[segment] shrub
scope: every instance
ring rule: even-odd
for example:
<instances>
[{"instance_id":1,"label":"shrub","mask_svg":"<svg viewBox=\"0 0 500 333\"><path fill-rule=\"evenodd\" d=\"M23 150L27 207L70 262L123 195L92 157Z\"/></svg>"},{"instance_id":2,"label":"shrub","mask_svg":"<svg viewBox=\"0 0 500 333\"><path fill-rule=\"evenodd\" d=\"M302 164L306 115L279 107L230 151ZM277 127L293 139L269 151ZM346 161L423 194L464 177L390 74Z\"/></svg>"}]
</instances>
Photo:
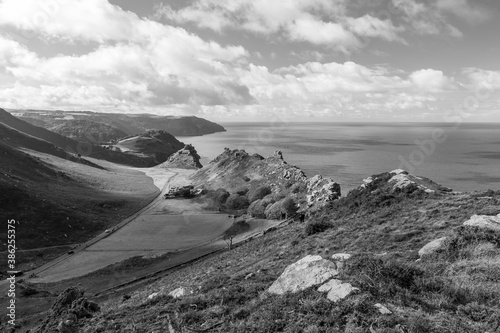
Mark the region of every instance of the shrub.
<instances>
[{"instance_id":1,"label":"shrub","mask_svg":"<svg viewBox=\"0 0 500 333\"><path fill-rule=\"evenodd\" d=\"M227 209L238 210L242 209L246 209L249 205L249 203L248 198L244 195L235 194L231 194L227 199L225 203Z\"/></svg>"},{"instance_id":2,"label":"shrub","mask_svg":"<svg viewBox=\"0 0 500 333\"><path fill-rule=\"evenodd\" d=\"M246 195L249 191L249 189L245 187L241 188L236 191L236 194L241 195Z\"/></svg>"},{"instance_id":3,"label":"shrub","mask_svg":"<svg viewBox=\"0 0 500 333\"><path fill-rule=\"evenodd\" d=\"M269 186L265 185L266 186L260 186L253 190L248 193L248 199L250 203L251 203L257 200L262 199L268 195L272 193L272 192Z\"/></svg>"},{"instance_id":4,"label":"shrub","mask_svg":"<svg viewBox=\"0 0 500 333\"><path fill-rule=\"evenodd\" d=\"M248 210L248 215L249 213L252 217L259 218L265 218L265 212L266 206L263 201L264 200L257 200L253 202L252 202L249 207Z\"/></svg>"},{"instance_id":5,"label":"shrub","mask_svg":"<svg viewBox=\"0 0 500 333\"><path fill-rule=\"evenodd\" d=\"M293 216L297 213L298 208L294 200L290 198L286 198L281 201L282 211L284 211L286 213L288 217L292 217Z\"/></svg>"},{"instance_id":6,"label":"shrub","mask_svg":"<svg viewBox=\"0 0 500 333\"><path fill-rule=\"evenodd\" d=\"M304 232L306 236L308 236L319 233L323 232L333 227L333 224L329 222L325 221L311 221L306 224L306 226Z\"/></svg>"}]
</instances>

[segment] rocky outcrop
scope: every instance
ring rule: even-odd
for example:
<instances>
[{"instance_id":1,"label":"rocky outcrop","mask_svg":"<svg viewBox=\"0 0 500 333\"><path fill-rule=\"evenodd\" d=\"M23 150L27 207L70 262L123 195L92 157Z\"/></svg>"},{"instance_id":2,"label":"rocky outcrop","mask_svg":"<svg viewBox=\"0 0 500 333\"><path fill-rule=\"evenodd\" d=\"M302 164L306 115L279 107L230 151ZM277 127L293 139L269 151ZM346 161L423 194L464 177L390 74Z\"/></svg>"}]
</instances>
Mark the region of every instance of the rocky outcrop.
<instances>
[{"instance_id":1,"label":"rocky outcrop","mask_svg":"<svg viewBox=\"0 0 500 333\"><path fill-rule=\"evenodd\" d=\"M281 295L288 292L295 293L307 289L307 288L319 285L338 275L335 264L333 262L326 260L319 256L309 255L294 263L288 266L278 279L274 282L268 290L271 293Z\"/></svg>"},{"instance_id":2,"label":"rocky outcrop","mask_svg":"<svg viewBox=\"0 0 500 333\"><path fill-rule=\"evenodd\" d=\"M433 254L443 248L447 239L447 237L443 237L438 239L437 239L430 242L423 247L418 251L419 256L422 257Z\"/></svg>"},{"instance_id":3,"label":"rocky outcrop","mask_svg":"<svg viewBox=\"0 0 500 333\"><path fill-rule=\"evenodd\" d=\"M245 150L232 150L225 148L224 152L207 165L191 176L191 183L196 186L214 190L223 188L231 193L235 193L243 188L249 189L249 193L262 186L270 187L271 192L270 196L275 195L268 203L273 204L285 196L294 200L301 210L310 209L314 206L322 207L328 203L339 198L341 194L340 186L331 179L318 176L308 179L304 172L296 166L289 165L285 160L281 151L276 151L273 156L265 158L257 154L250 155Z\"/></svg>"},{"instance_id":4,"label":"rocky outcrop","mask_svg":"<svg viewBox=\"0 0 500 333\"><path fill-rule=\"evenodd\" d=\"M84 293L83 290L76 288L69 288L60 295L50 309L48 314L43 321L41 325L34 330L34 332L54 332L75 333L79 331L78 328L79 321L85 318L91 318L94 314L100 310L97 304L83 297Z\"/></svg>"},{"instance_id":5,"label":"rocky outcrop","mask_svg":"<svg viewBox=\"0 0 500 333\"><path fill-rule=\"evenodd\" d=\"M392 171L372 176L363 180L364 183L354 191L369 191L373 192L377 190L382 190L388 192L394 193L398 192L411 193L416 191L420 191L428 194L437 193L444 193L453 191L451 189L441 185L427 178L413 175L402 169L397 169Z\"/></svg>"},{"instance_id":6,"label":"rocky outcrop","mask_svg":"<svg viewBox=\"0 0 500 333\"><path fill-rule=\"evenodd\" d=\"M192 169L198 169L202 168L200 161L200 157L195 149L192 145L188 144L183 148L178 151L172 155L163 163L156 167L163 168L171 168Z\"/></svg>"},{"instance_id":7,"label":"rocky outcrop","mask_svg":"<svg viewBox=\"0 0 500 333\"><path fill-rule=\"evenodd\" d=\"M394 190L403 190L411 186L416 187L428 193L443 192L451 192L452 190L448 188L436 183L430 179L409 174L407 171L401 169L397 169L390 172L392 176L388 182L392 185Z\"/></svg>"},{"instance_id":8,"label":"rocky outcrop","mask_svg":"<svg viewBox=\"0 0 500 333\"><path fill-rule=\"evenodd\" d=\"M317 175L307 180L307 201L308 207L314 206L319 207L323 207L328 203L332 201L337 200L341 195L341 190L340 185L329 178L323 178L321 175Z\"/></svg>"},{"instance_id":9,"label":"rocky outcrop","mask_svg":"<svg viewBox=\"0 0 500 333\"><path fill-rule=\"evenodd\" d=\"M463 225L465 226L469 226L487 229L498 231L500 231L500 214L496 215L498 216L478 215L473 215L469 220L465 221Z\"/></svg>"}]
</instances>

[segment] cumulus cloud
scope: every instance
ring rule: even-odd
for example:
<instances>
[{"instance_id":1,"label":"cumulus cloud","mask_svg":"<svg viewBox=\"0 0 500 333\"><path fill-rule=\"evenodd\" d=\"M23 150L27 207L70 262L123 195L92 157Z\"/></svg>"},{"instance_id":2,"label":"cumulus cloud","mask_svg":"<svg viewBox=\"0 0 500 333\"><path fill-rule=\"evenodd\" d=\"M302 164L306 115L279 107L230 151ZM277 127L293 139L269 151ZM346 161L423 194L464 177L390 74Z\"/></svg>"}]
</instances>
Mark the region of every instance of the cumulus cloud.
<instances>
[{"instance_id":1,"label":"cumulus cloud","mask_svg":"<svg viewBox=\"0 0 500 333\"><path fill-rule=\"evenodd\" d=\"M452 80L446 77L442 71L435 70L431 69L424 69L417 71L413 72L409 77L412 82L415 86L421 90L425 91L434 92L438 92L447 89L452 88L453 84Z\"/></svg>"}]
</instances>

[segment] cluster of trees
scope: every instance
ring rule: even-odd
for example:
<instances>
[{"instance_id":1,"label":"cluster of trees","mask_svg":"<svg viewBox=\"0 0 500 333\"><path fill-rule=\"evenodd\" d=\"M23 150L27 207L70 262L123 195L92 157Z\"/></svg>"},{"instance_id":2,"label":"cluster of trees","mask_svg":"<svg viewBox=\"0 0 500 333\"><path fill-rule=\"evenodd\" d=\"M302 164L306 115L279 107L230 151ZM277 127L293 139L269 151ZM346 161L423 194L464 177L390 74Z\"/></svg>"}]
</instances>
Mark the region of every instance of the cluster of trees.
<instances>
[{"instance_id":1,"label":"cluster of trees","mask_svg":"<svg viewBox=\"0 0 500 333\"><path fill-rule=\"evenodd\" d=\"M251 190L244 188L239 190L234 193L230 193L226 190L222 188L213 191L209 191L206 196L209 201L211 206L215 209L226 211L236 211L247 210L248 214L256 218L279 219L286 217L292 217L296 215L298 208L296 202L289 196L285 194L273 193L269 186L263 185Z\"/></svg>"}]
</instances>

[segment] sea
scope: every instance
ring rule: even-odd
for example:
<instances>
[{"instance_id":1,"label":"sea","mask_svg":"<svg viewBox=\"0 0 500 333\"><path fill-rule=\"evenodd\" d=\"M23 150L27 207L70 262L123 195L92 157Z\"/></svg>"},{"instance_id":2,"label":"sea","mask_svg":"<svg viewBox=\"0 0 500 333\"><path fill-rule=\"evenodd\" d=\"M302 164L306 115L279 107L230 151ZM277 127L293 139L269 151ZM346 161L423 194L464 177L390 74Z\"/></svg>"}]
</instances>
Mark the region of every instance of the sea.
<instances>
[{"instance_id":1,"label":"sea","mask_svg":"<svg viewBox=\"0 0 500 333\"><path fill-rule=\"evenodd\" d=\"M417 175L429 178L456 191L467 191L500 190L500 123L465 123L461 124L443 123L329 123L263 122L261 123L221 123L227 131L198 137L180 137L179 140L194 145L200 156L203 166L223 152L225 147L232 149L245 149L249 154L257 153L265 157L272 156L276 150L282 151L285 161L303 170L309 177L318 174L331 178L340 184L344 195L361 184L368 176L401 168Z\"/></svg>"}]
</instances>

